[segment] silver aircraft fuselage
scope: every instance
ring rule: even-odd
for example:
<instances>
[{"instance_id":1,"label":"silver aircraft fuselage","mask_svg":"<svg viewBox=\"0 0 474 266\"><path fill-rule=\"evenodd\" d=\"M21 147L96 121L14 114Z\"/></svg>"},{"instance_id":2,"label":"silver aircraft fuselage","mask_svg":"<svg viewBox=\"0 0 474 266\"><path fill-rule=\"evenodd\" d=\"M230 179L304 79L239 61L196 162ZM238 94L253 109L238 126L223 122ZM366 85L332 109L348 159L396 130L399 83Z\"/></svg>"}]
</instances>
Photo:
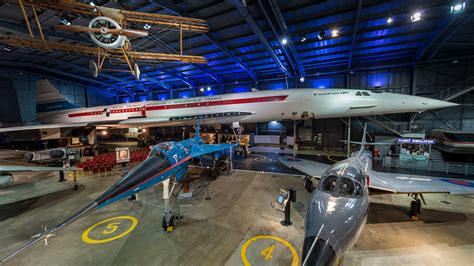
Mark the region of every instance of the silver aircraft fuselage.
<instances>
[{"instance_id":1,"label":"silver aircraft fuselage","mask_svg":"<svg viewBox=\"0 0 474 266\"><path fill-rule=\"evenodd\" d=\"M330 168L322 175L321 180L316 190L313 194L309 202L306 216L305 233L305 238L303 248L303 257L304 265L334 265L337 259L356 242L362 231L367 219L369 202L368 197L368 181L366 175L366 167L364 157L371 155L365 154L361 158L353 157L337 163Z\"/></svg>"}]
</instances>

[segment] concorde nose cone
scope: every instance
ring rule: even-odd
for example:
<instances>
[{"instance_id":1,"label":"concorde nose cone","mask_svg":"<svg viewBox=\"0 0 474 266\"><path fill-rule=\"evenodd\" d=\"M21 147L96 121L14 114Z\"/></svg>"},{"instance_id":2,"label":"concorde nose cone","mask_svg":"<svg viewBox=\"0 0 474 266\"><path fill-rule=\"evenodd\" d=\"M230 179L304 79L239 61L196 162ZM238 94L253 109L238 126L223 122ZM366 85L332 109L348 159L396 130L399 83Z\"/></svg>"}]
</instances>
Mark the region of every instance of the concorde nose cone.
<instances>
[{"instance_id":1,"label":"concorde nose cone","mask_svg":"<svg viewBox=\"0 0 474 266\"><path fill-rule=\"evenodd\" d=\"M303 251L303 265L319 265L323 266L330 265L334 265L336 262L336 256L335 252L331 246L323 239L319 238L315 241L316 237L306 237L304 242Z\"/></svg>"},{"instance_id":2,"label":"concorde nose cone","mask_svg":"<svg viewBox=\"0 0 474 266\"><path fill-rule=\"evenodd\" d=\"M421 97L420 102L423 108L426 108L426 110L436 109L449 107L458 106L459 104L446 101L439 100Z\"/></svg>"}]
</instances>

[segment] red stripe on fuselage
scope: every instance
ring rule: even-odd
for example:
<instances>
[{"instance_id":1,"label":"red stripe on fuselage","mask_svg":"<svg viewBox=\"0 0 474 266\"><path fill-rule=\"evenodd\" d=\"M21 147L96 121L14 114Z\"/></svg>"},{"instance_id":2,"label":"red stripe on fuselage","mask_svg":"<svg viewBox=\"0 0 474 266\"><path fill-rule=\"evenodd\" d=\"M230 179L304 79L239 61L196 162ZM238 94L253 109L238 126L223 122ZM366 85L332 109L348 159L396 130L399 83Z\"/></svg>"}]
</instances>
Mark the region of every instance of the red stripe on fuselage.
<instances>
[{"instance_id":1,"label":"red stripe on fuselage","mask_svg":"<svg viewBox=\"0 0 474 266\"><path fill-rule=\"evenodd\" d=\"M146 106L146 111L164 110L173 109L191 108L200 107L216 106L229 105L239 104L256 103L267 102L280 101L284 101L289 95L282 95L280 96L270 96L251 98L236 99L224 100L211 101L203 102L193 102L187 103L166 105L152 106ZM134 108L115 109L109 110L110 114L122 113L135 112L141 112L142 108L138 107L132 107ZM74 113L67 115L70 117L93 116L94 115L102 115L104 111L93 111L89 112Z\"/></svg>"}]
</instances>

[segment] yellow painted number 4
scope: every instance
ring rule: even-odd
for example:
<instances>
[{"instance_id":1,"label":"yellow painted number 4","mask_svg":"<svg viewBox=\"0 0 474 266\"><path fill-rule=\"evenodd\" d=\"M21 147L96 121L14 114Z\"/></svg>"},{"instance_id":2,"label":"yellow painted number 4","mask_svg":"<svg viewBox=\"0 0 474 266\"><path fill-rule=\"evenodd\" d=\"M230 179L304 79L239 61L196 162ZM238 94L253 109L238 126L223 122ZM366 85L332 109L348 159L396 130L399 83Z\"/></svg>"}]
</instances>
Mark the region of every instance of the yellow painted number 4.
<instances>
[{"instance_id":1,"label":"yellow painted number 4","mask_svg":"<svg viewBox=\"0 0 474 266\"><path fill-rule=\"evenodd\" d=\"M259 253L264 257L265 260L269 260L273 258L272 257L271 255L276 247L277 246L273 245L271 246L266 248Z\"/></svg>"},{"instance_id":2,"label":"yellow painted number 4","mask_svg":"<svg viewBox=\"0 0 474 266\"><path fill-rule=\"evenodd\" d=\"M118 229L118 225L120 225L120 222L113 222L115 223L111 223L106 226L107 229L102 232L104 234L110 234L114 232Z\"/></svg>"}]
</instances>

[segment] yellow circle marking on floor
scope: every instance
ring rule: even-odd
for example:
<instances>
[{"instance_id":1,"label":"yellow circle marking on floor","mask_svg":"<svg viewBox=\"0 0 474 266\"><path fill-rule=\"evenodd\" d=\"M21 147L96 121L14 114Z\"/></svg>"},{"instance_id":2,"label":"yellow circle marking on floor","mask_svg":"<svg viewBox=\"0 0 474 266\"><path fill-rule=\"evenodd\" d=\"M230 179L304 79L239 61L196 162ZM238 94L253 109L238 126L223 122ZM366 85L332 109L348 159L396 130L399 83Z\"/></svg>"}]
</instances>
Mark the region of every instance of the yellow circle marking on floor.
<instances>
[{"instance_id":1,"label":"yellow circle marking on floor","mask_svg":"<svg viewBox=\"0 0 474 266\"><path fill-rule=\"evenodd\" d=\"M86 230L82 235L82 239L85 243L92 244L101 244L116 240L117 239L121 238L126 235L133 231L138 224L138 220L135 217L131 216L116 216L118 217L113 217L99 222L93 225ZM132 225L124 232L118 235L109 238L97 240L98 239L90 239L89 234L93 229L102 224L107 223L115 220L128 220L132 222ZM107 229L112 231L109 231L105 230L101 233L105 234L108 234L114 232L119 224L120 223L114 222L116 223L111 223L112 227L107 226Z\"/></svg>"},{"instance_id":2,"label":"yellow circle marking on floor","mask_svg":"<svg viewBox=\"0 0 474 266\"><path fill-rule=\"evenodd\" d=\"M261 235L257 235L247 240L242 247L241 252L241 259L243 263L245 266L249 266L251 265L247 257L246 252L248 248L252 243L261 239L270 239L274 240L283 244L291 251L292 255L292 261L291 265L294 266L298 266L299 264L299 259L298 254L294 247L287 241L281 238L275 236Z\"/></svg>"}]
</instances>

